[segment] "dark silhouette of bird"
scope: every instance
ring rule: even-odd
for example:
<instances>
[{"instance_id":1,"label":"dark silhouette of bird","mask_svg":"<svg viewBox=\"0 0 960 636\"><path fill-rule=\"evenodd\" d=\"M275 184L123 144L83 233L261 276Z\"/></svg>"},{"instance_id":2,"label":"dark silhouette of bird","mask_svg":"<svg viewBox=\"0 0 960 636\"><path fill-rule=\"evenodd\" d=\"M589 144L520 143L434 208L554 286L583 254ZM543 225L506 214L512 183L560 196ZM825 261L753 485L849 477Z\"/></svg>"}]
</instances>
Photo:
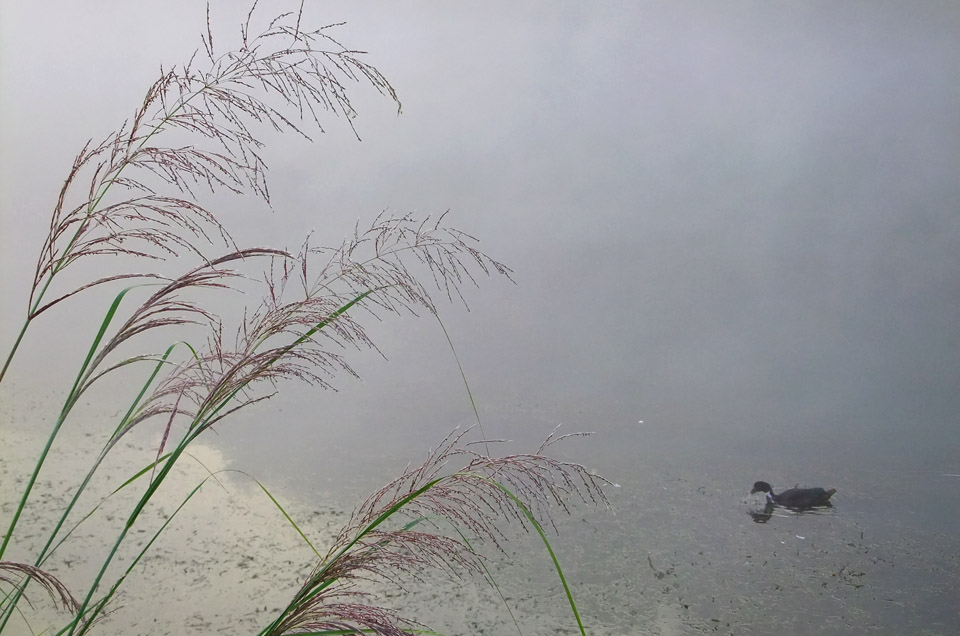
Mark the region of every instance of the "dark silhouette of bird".
<instances>
[{"instance_id":1,"label":"dark silhouette of bird","mask_svg":"<svg viewBox=\"0 0 960 636\"><path fill-rule=\"evenodd\" d=\"M796 488L787 490L778 494L773 492L769 483L762 481L756 481L750 493L765 492L768 502L794 509L805 509L823 506L830 506L830 498L836 493L836 489L812 488Z\"/></svg>"}]
</instances>

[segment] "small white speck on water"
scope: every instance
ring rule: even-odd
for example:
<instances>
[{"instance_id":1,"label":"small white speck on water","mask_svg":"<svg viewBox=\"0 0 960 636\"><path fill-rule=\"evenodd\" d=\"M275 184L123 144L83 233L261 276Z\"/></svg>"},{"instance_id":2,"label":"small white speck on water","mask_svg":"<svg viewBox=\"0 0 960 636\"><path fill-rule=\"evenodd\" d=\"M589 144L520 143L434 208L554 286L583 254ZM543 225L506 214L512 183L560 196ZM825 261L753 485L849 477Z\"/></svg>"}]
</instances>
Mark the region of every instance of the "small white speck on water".
<instances>
[{"instance_id":1,"label":"small white speck on water","mask_svg":"<svg viewBox=\"0 0 960 636\"><path fill-rule=\"evenodd\" d=\"M797 538L803 540L805 539L805 537L798 535L796 535Z\"/></svg>"}]
</instances>

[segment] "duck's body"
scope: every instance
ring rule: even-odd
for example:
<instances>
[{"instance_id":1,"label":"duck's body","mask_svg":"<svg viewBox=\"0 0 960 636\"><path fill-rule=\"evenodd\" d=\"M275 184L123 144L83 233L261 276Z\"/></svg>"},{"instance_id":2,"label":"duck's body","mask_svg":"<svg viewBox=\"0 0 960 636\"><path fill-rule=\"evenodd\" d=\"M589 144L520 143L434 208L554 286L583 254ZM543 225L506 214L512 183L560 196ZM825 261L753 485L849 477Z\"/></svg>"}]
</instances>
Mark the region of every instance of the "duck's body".
<instances>
[{"instance_id":1,"label":"duck's body","mask_svg":"<svg viewBox=\"0 0 960 636\"><path fill-rule=\"evenodd\" d=\"M756 481L750 493L765 492L769 502L790 508L803 509L830 505L830 497L836 493L836 489L812 488L796 488L787 490L778 494L773 492L769 483L762 481Z\"/></svg>"}]
</instances>

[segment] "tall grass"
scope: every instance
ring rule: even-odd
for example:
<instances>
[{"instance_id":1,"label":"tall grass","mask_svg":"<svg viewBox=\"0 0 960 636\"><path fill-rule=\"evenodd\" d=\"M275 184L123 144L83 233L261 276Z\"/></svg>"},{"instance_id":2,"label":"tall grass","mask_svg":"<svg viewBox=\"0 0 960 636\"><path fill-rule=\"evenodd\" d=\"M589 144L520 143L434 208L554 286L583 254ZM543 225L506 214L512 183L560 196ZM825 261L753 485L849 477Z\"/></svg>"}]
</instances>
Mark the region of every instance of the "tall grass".
<instances>
[{"instance_id":1,"label":"tall grass","mask_svg":"<svg viewBox=\"0 0 960 636\"><path fill-rule=\"evenodd\" d=\"M41 585L69 614L58 634L84 634L96 628L129 575L177 513L169 518L122 574L111 580L111 563L189 446L208 430L244 408L272 397L291 380L325 388L336 373L354 374L344 354L352 349L377 348L364 329L364 321L391 313L437 313L434 296L463 301L463 286L476 284L480 275L510 276L509 268L480 251L474 238L437 219L381 215L333 248L312 247L308 239L298 251L237 245L215 211L200 203L197 189L253 195L271 203L258 131L292 132L306 138L323 128L324 115L336 115L352 127L355 115L347 88L366 83L400 106L395 90L379 71L333 38L331 27L308 29L303 23L303 9L261 20L255 4L242 26L239 47L221 54L216 48L209 8L203 50L185 65L166 70L148 90L133 118L99 142L88 142L74 160L53 209L48 233L39 251L22 326L0 370L0 383L35 323L66 321L63 304L96 287L118 286L70 386L0 542L0 632L28 611L21 602L30 582ZM603 502L602 481L578 465L550 459L545 450L561 438L551 436L536 453L495 456L474 452L464 431L450 436L419 466L384 487L361 504L315 569L261 634L409 634L424 628L385 607L357 582L371 577L403 586L417 580L414 572L435 567L492 578L474 545L501 547L508 538L501 525L511 520L536 530L555 565L577 624L584 631L572 595L543 529L553 508L565 509L570 498ZM103 437L102 449L78 480L63 510L48 511L57 519L31 563L4 560L54 443L81 397L95 385L114 381L118 375L143 378L123 416L110 429L90 432ZM153 462L120 486L140 490L114 537L103 537L107 554L85 589L69 590L46 565L52 553L73 532L67 523L104 460L132 430L149 425L161 433ZM222 316L215 290L256 288L259 303ZM96 261L101 276L65 284L63 273L80 261ZM138 265L115 272L107 269L117 254ZM192 263L178 275L169 276L168 267ZM171 343L157 351L149 347L157 340Z\"/></svg>"}]
</instances>

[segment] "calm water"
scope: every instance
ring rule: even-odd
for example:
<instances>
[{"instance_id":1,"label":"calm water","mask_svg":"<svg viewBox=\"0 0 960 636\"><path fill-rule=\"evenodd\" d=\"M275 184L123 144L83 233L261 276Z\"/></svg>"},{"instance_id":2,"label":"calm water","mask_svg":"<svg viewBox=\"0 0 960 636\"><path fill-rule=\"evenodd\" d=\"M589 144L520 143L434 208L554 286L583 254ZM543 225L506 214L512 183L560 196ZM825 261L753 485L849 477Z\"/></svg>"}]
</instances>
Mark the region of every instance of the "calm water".
<instances>
[{"instance_id":1,"label":"calm water","mask_svg":"<svg viewBox=\"0 0 960 636\"><path fill-rule=\"evenodd\" d=\"M515 442L506 449L530 449L560 421L566 431L595 430L597 435L559 447L561 458L581 461L621 485L609 490L612 510L579 508L562 523L558 546L585 616L597 633L628 634L660 629L662 633L799 634L874 633L956 634L960 616L955 600L960 578L960 480L955 460L956 438L943 434L940 448L930 448L925 463L919 448L874 436L871 442L845 439L849 432L831 434L821 428L778 428L775 434L762 426L695 424L655 417L610 420L610 408L569 410L544 404L482 409L489 437L509 436ZM368 401L357 419L335 431L324 426L325 417L350 421L334 404L353 400L353 391L320 398L324 417L302 415L310 397L282 411L292 421L313 421L316 428L298 427L299 445L297 451L262 446L233 449L239 461L271 474L305 499L336 499L346 505L422 456L430 440L440 440L443 425L471 425L470 409L444 403L433 416L417 401ZM534 542L526 541L501 576L516 587L520 608L563 616L562 594ZM838 488L834 508L800 515L778 510L766 523L756 523L749 513L761 509L762 499L747 494L756 479L765 479L781 490L797 483ZM241 426L244 437L263 424L252 418Z\"/></svg>"},{"instance_id":2,"label":"calm water","mask_svg":"<svg viewBox=\"0 0 960 636\"><path fill-rule=\"evenodd\" d=\"M580 462L621 485L609 490L612 510L578 508L563 522L556 544L586 620L596 634L770 634L959 633L956 594L960 584L960 435L955 413L958 357L951 347L956 335L945 327L928 333L930 344L911 349L912 335L936 313L932 300L898 319L914 327L880 344L887 356L873 356L877 328L857 330L855 322L871 313L871 306L853 308L841 337L828 338L804 320L781 330L762 319L746 318L735 329L700 318L696 325L655 322L636 298L617 306L619 290L612 284L591 288L591 298L617 311L597 316L587 304L565 307L567 296L493 284L480 290L472 313L452 310L444 314L469 379L488 437L511 439L502 452L533 450L560 423L565 432L594 431L596 435L555 448L562 459ZM338 393L283 386L278 397L222 424L207 440L283 496L346 511L409 464L417 464L452 428L476 423L457 368L438 326L430 320L390 319L370 331L390 360L363 353L352 358L363 380L337 379ZM500 570L501 583L522 613L535 618L568 616L560 590L540 548L527 537ZM761 525L749 516L762 502L748 490L760 478L781 489L798 484L838 488L834 507L817 514L777 514ZM502 633L511 623L491 618L499 605L480 591L472 633ZM31 370L24 365L14 380L29 382ZM614 282L617 259L612 259L605 274ZM553 617L559 634L573 624ZM93 405L113 395L90 395ZM525 289L541 289L536 277ZM557 254L547 260L562 269Z\"/></svg>"}]
</instances>

